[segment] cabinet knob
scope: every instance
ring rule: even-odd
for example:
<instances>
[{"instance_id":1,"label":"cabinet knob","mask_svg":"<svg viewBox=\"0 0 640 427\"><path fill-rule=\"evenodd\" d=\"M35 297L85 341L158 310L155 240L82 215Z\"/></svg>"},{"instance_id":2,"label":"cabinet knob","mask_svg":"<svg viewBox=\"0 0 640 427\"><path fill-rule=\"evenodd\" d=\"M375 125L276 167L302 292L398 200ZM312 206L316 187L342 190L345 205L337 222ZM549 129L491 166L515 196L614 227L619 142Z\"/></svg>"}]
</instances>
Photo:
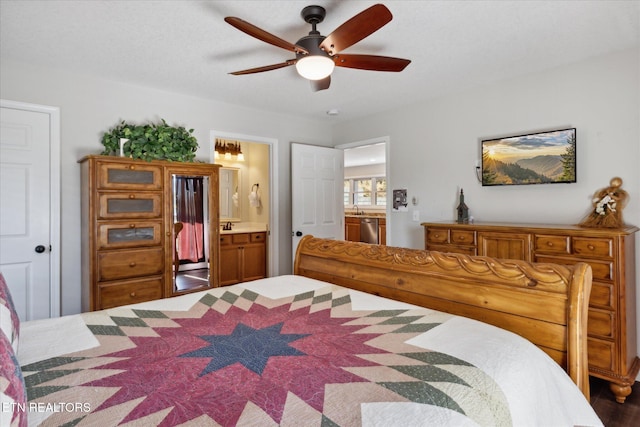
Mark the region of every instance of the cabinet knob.
<instances>
[{"instance_id":1,"label":"cabinet knob","mask_svg":"<svg viewBox=\"0 0 640 427\"><path fill-rule=\"evenodd\" d=\"M593 251L595 248L593 245L590 244L587 246L589 250Z\"/></svg>"},{"instance_id":2,"label":"cabinet knob","mask_svg":"<svg viewBox=\"0 0 640 427\"><path fill-rule=\"evenodd\" d=\"M129 197L129 199L135 199L136 196L134 194L130 194Z\"/></svg>"},{"instance_id":3,"label":"cabinet knob","mask_svg":"<svg viewBox=\"0 0 640 427\"><path fill-rule=\"evenodd\" d=\"M135 224L130 224L129 227L133 229L134 227L135 229Z\"/></svg>"},{"instance_id":4,"label":"cabinet knob","mask_svg":"<svg viewBox=\"0 0 640 427\"><path fill-rule=\"evenodd\" d=\"M134 170L135 169L135 165L131 165L129 166L130 170Z\"/></svg>"},{"instance_id":5,"label":"cabinet knob","mask_svg":"<svg viewBox=\"0 0 640 427\"><path fill-rule=\"evenodd\" d=\"M128 265L131 267L135 267L136 265L136 263L134 262L132 262Z\"/></svg>"},{"instance_id":6,"label":"cabinet knob","mask_svg":"<svg viewBox=\"0 0 640 427\"><path fill-rule=\"evenodd\" d=\"M547 245L550 247L554 246L553 245L553 243L551 242L547 242Z\"/></svg>"},{"instance_id":7,"label":"cabinet knob","mask_svg":"<svg viewBox=\"0 0 640 427\"><path fill-rule=\"evenodd\" d=\"M130 295L130 297L135 297L136 296L136 292L131 292Z\"/></svg>"}]
</instances>

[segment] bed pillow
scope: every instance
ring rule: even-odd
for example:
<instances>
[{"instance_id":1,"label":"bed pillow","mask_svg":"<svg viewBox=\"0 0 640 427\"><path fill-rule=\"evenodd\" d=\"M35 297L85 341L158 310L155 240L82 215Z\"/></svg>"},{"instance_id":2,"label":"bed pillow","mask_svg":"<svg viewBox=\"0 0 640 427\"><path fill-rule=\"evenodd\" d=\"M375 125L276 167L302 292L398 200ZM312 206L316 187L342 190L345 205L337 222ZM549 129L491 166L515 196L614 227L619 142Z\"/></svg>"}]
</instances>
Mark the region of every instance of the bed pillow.
<instances>
[{"instance_id":1,"label":"bed pillow","mask_svg":"<svg viewBox=\"0 0 640 427\"><path fill-rule=\"evenodd\" d=\"M26 400L26 389L23 376L19 364L11 346L6 336L0 332L0 425L11 427L27 427Z\"/></svg>"},{"instance_id":2,"label":"bed pillow","mask_svg":"<svg viewBox=\"0 0 640 427\"><path fill-rule=\"evenodd\" d=\"M13 348L13 351L17 354L20 326L20 321L14 306L8 286L1 272L0 273L0 331L2 331L7 338Z\"/></svg>"}]
</instances>

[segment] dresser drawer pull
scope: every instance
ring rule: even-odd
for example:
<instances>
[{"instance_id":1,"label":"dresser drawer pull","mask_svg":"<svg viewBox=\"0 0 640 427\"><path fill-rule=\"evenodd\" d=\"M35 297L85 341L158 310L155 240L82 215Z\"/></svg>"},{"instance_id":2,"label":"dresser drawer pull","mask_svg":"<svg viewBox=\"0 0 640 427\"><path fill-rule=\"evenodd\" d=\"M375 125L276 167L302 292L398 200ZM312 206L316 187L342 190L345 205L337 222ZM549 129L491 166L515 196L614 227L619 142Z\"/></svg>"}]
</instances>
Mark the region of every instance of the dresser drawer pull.
<instances>
[{"instance_id":1,"label":"dresser drawer pull","mask_svg":"<svg viewBox=\"0 0 640 427\"><path fill-rule=\"evenodd\" d=\"M135 224L130 224L129 227L133 229L134 227L135 229Z\"/></svg>"},{"instance_id":2,"label":"dresser drawer pull","mask_svg":"<svg viewBox=\"0 0 640 427\"><path fill-rule=\"evenodd\" d=\"M135 170L135 165L131 165L129 166L130 170Z\"/></svg>"},{"instance_id":3,"label":"dresser drawer pull","mask_svg":"<svg viewBox=\"0 0 640 427\"><path fill-rule=\"evenodd\" d=\"M132 262L128 265L133 268L134 267L136 266L136 263L134 262Z\"/></svg>"},{"instance_id":4,"label":"dresser drawer pull","mask_svg":"<svg viewBox=\"0 0 640 427\"><path fill-rule=\"evenodd\" d=\"M553 247L554 246L552 242L548 241L550 242L547 242L547 244L549 247Z\"/></svg>"},{"instance_id":5,"label":"dresser drawer pull","mask_svg":"<svg viewBox=\"0 0 640 427\"><path fill-rule=\"evenodd\" d=\"M463 241L465 240L465 237L464 236L460 236L459 235L458 240Z\"/></svg>"},{"instance_id":6,"label":"dresser drawer pull","mask_svg":"<svg viewBox=\"0 0 640 427\"><path fill-rule=\"evenodd\" d=\"M136 293L135 292L131 292L130 295L131 298L136 297Z\"/></svg>"},{"instance_id":7,"label":"dresser drawer pull","mask_svg":"<svg viewBox=\"0 0 640 427\"><path fill-rule=\"evenodd\" d=\"M134 194L130 194L129 197L129 199L135 199L136 196Z\"/></svg>"},{"instance_id":8,"label":"dresser drawer pull","mask_svg":"<svg viewBox=\"0 0 640 427\"><path fill-rule=\"evenodd\" d=\"M586 247L590 250L592 251L596 248L592 245L590 244Z\"/></svg>"}]
</instances>

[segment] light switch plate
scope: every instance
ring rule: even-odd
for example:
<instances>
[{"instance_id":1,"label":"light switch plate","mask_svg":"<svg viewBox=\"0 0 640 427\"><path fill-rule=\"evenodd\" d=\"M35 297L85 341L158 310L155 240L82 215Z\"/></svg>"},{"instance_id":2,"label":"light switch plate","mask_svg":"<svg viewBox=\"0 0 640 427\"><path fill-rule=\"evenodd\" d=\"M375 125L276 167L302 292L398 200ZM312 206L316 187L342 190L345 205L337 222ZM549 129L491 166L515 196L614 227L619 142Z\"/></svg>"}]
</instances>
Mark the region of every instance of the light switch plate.
<instances>
[{"instance_id":1,"label":"light switch plate","mask_svg":"<svg viewBox=\"0 0 640 427\"><path fill-rule=\"evenodd\" d=\"M420 214L419 210L413 210L413 221L415 221L419 222L420 220Z\"/></svg>"}]
</instances>

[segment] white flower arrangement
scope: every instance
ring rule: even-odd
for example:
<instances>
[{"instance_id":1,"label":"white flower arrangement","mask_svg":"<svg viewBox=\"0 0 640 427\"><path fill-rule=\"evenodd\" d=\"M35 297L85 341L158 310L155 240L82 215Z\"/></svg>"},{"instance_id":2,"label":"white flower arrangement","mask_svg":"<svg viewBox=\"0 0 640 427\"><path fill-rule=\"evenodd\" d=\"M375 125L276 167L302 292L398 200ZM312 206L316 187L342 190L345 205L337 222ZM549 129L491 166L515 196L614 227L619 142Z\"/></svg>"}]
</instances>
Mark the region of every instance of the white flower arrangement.
<instances>
[{"instance_id":1,"label":"white flower arrangement","mask_svg":"<svg viewBox=\"0 0 640 427\"><path fill-rule=\"evenodd\" d=\"M607 210L611 212L616 212L616 208L617 202L608 194L600 199L596 198L593 199L593 202L596 203L595 212L600 215L607 215Z\"/></svg>"}]
</instances>

